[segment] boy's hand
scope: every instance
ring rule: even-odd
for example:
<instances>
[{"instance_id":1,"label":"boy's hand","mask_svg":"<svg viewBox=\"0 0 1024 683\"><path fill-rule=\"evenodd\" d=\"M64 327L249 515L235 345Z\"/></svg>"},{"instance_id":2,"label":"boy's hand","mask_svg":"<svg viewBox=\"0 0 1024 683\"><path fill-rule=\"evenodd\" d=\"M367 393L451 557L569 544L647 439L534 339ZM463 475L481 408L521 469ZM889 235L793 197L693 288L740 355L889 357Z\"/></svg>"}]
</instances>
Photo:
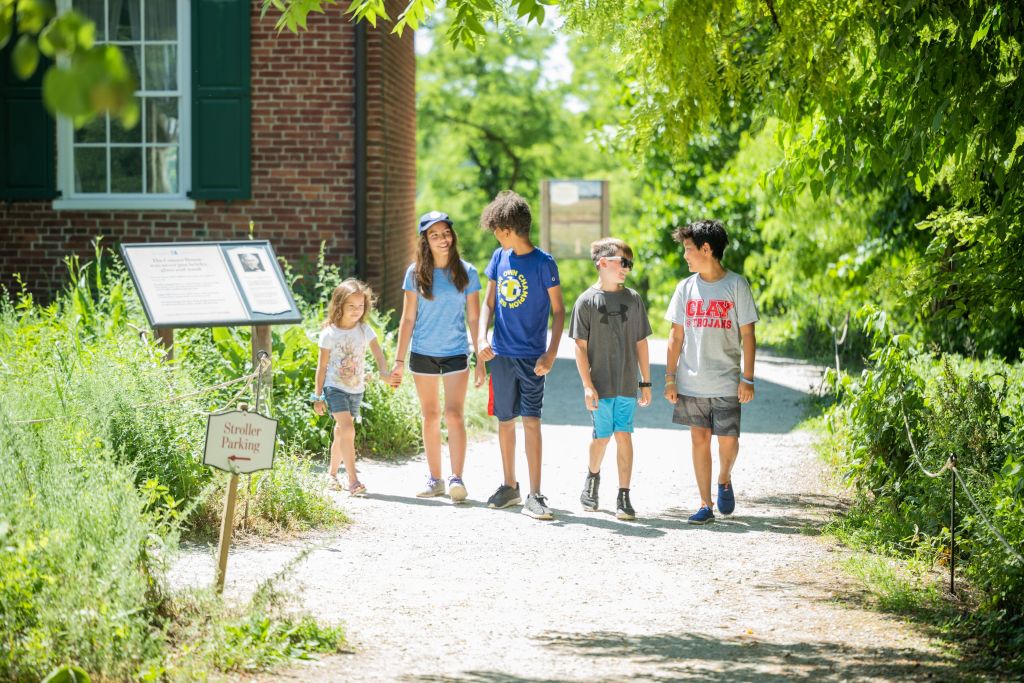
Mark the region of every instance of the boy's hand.
<instances>
[{"instance_id":1,"label":"boy's hand","mask_svg":"<svg viewBox=\"0 0 1024 683\"><path fill-rule=\"evenodd\" d=\"M550 353L545 353L539 357L536 363L534 371L537 376L543 376L549 373L553 364L554 359L554 355Z\"/></svg>"},{"instance_id":2,"label":"boy's hand","mask_svg":"<svg viewBox=\"0 0 1024 683\"><path fill-rule=\"evenodd\" d=\"M650 387L643 387L640 391L640 397L638 402L639 406L644 407L648 406L650 404L652 397L652 392Z\"/></svg>"},{"instance_id":3,"label":"boy's hand","mask_svg":"<svg viewBox=\"0 0 1024 683\"><path fill-rule=\"evenodd\" d=\"M597 411L599 398L597 391L592 387L584 387L584 397L585 405L588 411Z\"/></svg>"},{"instance_id":4,"label":"boy's hand","mask_svg":"<svg viewBox=\"0 0 1024 683\"><path fill-rule=\"evenodd\" d=\"M322 416L325 414L326 410L325 402L319 400L313 402L313 410L317 415Z\"/></svg>"},{"instance_id":5,"label":"boy's hand","mask_svg":"<svg viewBox=\"0 0 1024 683\"><path fill-rule=\"evenodd\" d=\"M492 360L496 356L489 341L485 338L478 339L478 350L477 355L479 360L485 362Z\"/></svg>"},{"instance_id":6,"label":"boy's hand","mask_svg":"<svg viewBox=\"0 0 1024 683\"><path fill-rule=\"evenodd\" d=\"M486 369L483 361L479 360L479 353L478 358L474 371L474 387L481 387L486 380Z\"/></svg>"},{"instance_id":7,"label":"boy's hand","mask_svg":"<svg viewBox=\"0 0 1024 683\"><path fill-rule=\"evenodd\" d=\"M754 385L741 381L738 390L738 399L741 404L747 403L753 400L755 395Z\"/></svg>"},{"instance_id":8,"label":"boy's hand","mask_svg":"<svg viewBox=\"0 0 1024 683\"><path fill-rule=\"evenodd\" d=\"M667 382L663 394L664 398L669 402L673 404L677 403L678 399L678 396L675 382Z\"/></svg>"}]
</instances>

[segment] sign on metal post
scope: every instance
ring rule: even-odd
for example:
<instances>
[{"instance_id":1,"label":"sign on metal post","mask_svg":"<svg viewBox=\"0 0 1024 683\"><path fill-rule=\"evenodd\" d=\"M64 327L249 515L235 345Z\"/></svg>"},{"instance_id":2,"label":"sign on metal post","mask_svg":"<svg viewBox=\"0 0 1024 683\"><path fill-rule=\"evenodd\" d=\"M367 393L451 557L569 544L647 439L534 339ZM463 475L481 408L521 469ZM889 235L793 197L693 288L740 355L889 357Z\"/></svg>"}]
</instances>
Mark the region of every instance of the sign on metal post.
<instances>
[{"instance_id":1,"label":"sign on metal post","mask_svg":"<svg viewBox=\"0 0 1024 683\"><path fill-rule=\"evenodd\" d=\"M610 205L608 180L555 180L542 180L541 187L541 247L557 259L590 258L590 243L610 234Z\"/></svg>"}]
</instances>

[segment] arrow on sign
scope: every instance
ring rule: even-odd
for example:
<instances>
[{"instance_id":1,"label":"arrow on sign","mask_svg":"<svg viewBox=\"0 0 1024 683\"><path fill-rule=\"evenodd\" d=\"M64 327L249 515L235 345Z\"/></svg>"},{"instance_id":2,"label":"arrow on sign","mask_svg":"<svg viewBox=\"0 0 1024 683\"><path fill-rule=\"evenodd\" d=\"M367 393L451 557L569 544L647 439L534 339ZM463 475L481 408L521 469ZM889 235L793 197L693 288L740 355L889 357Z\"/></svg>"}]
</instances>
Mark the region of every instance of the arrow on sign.
<instances>
[{"instance_id":1,"label":"arrow on sign","mask_svg":"<svg viewBox=\"0 0 1024 683\"><path fill-rule=\"evenodd\" d=\"M234 455L230 455L229 457L228 455L228 460L233 461L239 460L250 461L251 459L252 458Z\"/></svg>"}]
</instances>

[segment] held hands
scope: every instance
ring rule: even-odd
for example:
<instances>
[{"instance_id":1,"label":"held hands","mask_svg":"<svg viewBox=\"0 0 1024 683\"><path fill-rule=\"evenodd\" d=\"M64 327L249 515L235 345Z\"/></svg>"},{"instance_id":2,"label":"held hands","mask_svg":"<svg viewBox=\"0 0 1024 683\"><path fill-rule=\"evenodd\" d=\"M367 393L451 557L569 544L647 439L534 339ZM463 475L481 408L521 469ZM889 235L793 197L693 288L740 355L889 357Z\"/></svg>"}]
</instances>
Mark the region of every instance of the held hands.
<instances>
[{"instance_id":1,"label":"held hands","mask_svg":"<svg viewBox=\"0 0 1024 683\"><path fill-rule=\"evenodd\" d=\"M554 361L554 355L549 352L542 355L537 360L534 371L537 376L543 376L549 373Z\"/></svg>"},{"instance_id":2,"label":"held hands","mask_svg":"<svg viewBox=\"0 0 1024 683\"><path fill-rule=\"evenodd\" d=\"M755 390L754 385L741 381L738 388L738 399L741 404L747 403L753 400L755 395Z\"/></svg>"},{"instance_id":3,"label":"held hands","mask_svg":"<svg viewBox=\"0 0 1024 683\"><path fill-rule=\"evenodd\" d=\"M639 406L644 407L648 406L650 404L652 397L652 391L650 387L644 387L640 389L640 397L638 403Z\"/></svg>"},{"instance_id":4,"label":"held hands","mask_svg":"<svg viewBox=\"0 0 1024 683\"><path fill-rule=\"evenodd\" d=\"M584 397L585 405L588 411L597 411L599 398L597 391L592 387L584 387Z\"/></svg>"},{"instance_id":5,"label":"held hands","mask_svg":"<svg viewBox=\"0 0 1024 683\"><path fill-rule=\"evenodd\" d=\"M486 362L491 360L496 356L489 341L485 337L481 337L478 341L478 353L477 351L478 360Z\"/></svg>"},{"instance_id":6,"label":"held hands","mask_svg":"<svg viewBox=\"0 0 1024 683\"><path fill-rule=\"evenodd\" d=\"M395 362L386 381L391 387L396 388L401 384L404 374L405 367L404 363Z\"/></svg>"}]
</instances>

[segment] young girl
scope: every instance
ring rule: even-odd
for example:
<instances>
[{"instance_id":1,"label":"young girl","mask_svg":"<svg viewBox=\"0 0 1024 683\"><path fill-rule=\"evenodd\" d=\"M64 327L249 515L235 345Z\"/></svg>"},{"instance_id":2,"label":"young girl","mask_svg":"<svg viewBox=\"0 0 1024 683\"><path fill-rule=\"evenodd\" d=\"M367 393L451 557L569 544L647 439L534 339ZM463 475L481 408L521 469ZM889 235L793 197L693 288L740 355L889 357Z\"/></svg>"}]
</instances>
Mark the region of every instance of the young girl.
<instances>
[{"instance_id":1,"label":"young girl","mask_svg":"<svg viewBox=\"0 0 1024 683\"><path fill-rule=\"evenodd\" d=\"M334 289L319 339L320 350L316 374L313 409L320 416L328 409L335 421L329 475L331 482L338 486L337 473L340 461L344 460L348 481L347 491L352 495L363 495L367 489L358 479L355 466L355 428L365 387L365 350L369 344L383 380L392 382L386 370L386 360L373 329L365 322L373 305L373 293L369 286L356 279L347 279Z\"/></svg>"},{"instance_id":2,"label":"young girl","mask_svg":"<svg viewBox=\"0 0 1024 683\"><path fill-rule=\"evenodd\" d=\"M444 415L448 430L448 441L452 472L448 480L448 494L455 503L466 499L467 491L462 479L466 448L466 434L463 411L468 381L468 347L466 329L476 330L479 316L479 278L475 267L460 259L455 232L449 215L431 211L420 218L418 248L416 262L408 268L403 286L405 292L392 380L395 386L400 383L405 369L405 353L412 342L409 369L413 375L422 410L423 439L429 471L427 482L417 497L432 497L445 495L441 466L441 411L439 392L442 381L444 386ZM484 364L478 361L475 370L475 384L480 387L485 377ZM477 346L476 337L473 333L474 352Z\"/></svg>"}]
</instances>

